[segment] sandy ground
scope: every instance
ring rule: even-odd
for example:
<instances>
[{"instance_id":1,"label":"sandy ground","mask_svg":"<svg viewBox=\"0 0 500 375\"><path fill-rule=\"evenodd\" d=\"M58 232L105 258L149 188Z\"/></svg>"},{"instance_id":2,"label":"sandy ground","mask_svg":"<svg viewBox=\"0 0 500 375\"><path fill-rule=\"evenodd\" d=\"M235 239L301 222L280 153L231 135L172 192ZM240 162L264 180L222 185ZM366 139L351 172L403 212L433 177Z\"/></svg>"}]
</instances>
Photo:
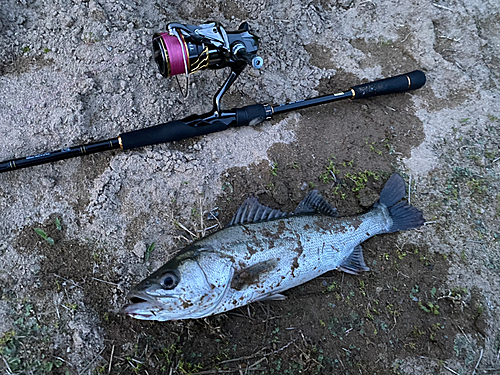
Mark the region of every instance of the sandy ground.
<instances>
[{"instance_id":1,"label":"sandy ground","mask_svg":"<svg viewBox=\"0 0 500 375\"><path fill-rule=\"evenodd\" d=\"M215 92L227 72L204 71L191 76L189 97L184 100L174 79L162 79L152 59L150 38L170 21L197 24L216 19L230 31L246 20L260 39L264 67L258 71L247 68L223 102L227 108L257 103L281 103L343 90L359 83L420 69L428 75L425 88L410 93L328 105L281 116L254 128L241 128L185 141L125 152L111 152L0 174L0 370L4 373L131 373L305 373L500 374L500 167L499 134L500 3L493 1L312 0L308 2L252 0L244 2L206 0L162 2L125 0L79 1L0 0L0 161L115 137L121 133L208 111ZM334 272L287 293L287 301L264 303L198 322L144 323L116 314L126 301L127 290L160 266L192 237L175 222L197 234L202 225L200 213L218 206L223 225L248 193L257 193L266 205L291 210L312 187L319 189L343 216L368 208L387 177L396 170L403 174L411 189L411 203L423 210L428 223L417 231L382 236L368 241L364 249L372 272L357 278ZM359 193L352 190L347 173L359 176L367 170L378 174ZM329 178L328 167L334 165L339 177L337 185ZM55 243L49 243L35 229L42 229Z\"/></svg>"}]
</instances>

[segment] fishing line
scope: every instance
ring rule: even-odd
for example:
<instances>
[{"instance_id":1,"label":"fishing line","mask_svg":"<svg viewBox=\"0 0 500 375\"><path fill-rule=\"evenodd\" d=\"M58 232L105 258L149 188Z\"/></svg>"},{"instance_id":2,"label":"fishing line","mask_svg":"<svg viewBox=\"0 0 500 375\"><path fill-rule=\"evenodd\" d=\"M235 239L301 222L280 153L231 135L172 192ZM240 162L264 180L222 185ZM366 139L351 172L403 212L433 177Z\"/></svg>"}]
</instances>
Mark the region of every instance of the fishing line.
<instances>
[{"instance_id":1,"label":"fishing line","mask_svg":"<svg viewBox=\"0 0 500 375\"><path fill-rule=\"evenodd\" d=\"M159 48L155 48L155 61L162 61L163 69L167 69L163 74L169 77L175 76L180 91L183 97L187 98L189 94L189 75L192 71L190 68L189 54L185 39L176 29L172 29L170 34L166 33L157 34L153 40L155 46L159 46ZM184 74L186 79L185 90L183 90L181 85L177 76Z\"/></svg>"}]
</instances>

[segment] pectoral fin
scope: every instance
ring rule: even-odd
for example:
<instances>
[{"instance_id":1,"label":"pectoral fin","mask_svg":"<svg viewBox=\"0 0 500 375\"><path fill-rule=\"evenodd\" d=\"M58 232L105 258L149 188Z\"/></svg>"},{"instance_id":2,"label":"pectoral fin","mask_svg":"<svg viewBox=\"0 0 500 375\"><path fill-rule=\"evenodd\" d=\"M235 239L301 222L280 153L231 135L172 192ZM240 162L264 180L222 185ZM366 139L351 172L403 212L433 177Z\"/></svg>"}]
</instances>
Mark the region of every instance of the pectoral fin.
<instances>
[{"instance_id":1,"label":"pectoral fin","mask_svg":"<svg viewBox=\"0 0 500 375\"><path fill-rule=\"evenodd\" d=\"M284 295L276 293L277 294L270 294L264 295L261 297L253 301L259 301L279 301L284 300L287 298Z\"/></svg>"},{"instance_id":2,"label":"pectoral fin","mask_svg":"<svg viewBox=\"0 0 500 375\"><path fill-rule=\"evenodd\" d=\"M348 273L356 275L362 271L369 271L369 267L367 267L364 261L363 256L363 251L361 245L357 245L354 249L352 253L339 265L338 270Z\"/></svg>"},{"instance_id":3,"label":"pectoral fin","mask_svg":"<svg viewBox=\"0 0 500 375\"><path fill-rule=\"evenodd\" d=\"M231 283L231 288L239 291L243 289L248 286L258 283L261 275L271 271L275 268L277 262L274 258L266 261L260 262L248 267L240 269L235 271Z\"/></svg>"}]
</instances>

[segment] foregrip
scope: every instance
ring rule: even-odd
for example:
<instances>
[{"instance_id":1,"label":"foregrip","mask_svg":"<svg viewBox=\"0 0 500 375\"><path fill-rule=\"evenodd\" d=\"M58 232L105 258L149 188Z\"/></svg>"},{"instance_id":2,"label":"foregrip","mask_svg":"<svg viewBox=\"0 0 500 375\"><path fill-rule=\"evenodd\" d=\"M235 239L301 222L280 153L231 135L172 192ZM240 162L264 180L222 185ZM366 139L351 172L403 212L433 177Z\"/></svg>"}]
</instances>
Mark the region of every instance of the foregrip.
<instances>
[{"instance_id":1,"label":"foregrip","mask_svg":"<svg viewBox=\"0 0 500 375\"><path fill-rule=\"evenodd\" d=\"M375 96L408 91L420 88L426 83L426 75L421 71L417 70L412 72L368 83L355 86L351 88L352 95L352 99L366 98Z\"/></svg>"},{"instance_id":2,"label":"foregrip","mask_svg":"<svg viewBox=\"0 0 500 375\"><path fill-rule=\"evenodd\" d=\"M231 110L235 113L236 119L234 126L240 126L255 125L260 123L266 120L266 110L264 105L260 104L254 104L256 105L251 105L240 108L235 108Z\"/></svg>"}]
</instances>

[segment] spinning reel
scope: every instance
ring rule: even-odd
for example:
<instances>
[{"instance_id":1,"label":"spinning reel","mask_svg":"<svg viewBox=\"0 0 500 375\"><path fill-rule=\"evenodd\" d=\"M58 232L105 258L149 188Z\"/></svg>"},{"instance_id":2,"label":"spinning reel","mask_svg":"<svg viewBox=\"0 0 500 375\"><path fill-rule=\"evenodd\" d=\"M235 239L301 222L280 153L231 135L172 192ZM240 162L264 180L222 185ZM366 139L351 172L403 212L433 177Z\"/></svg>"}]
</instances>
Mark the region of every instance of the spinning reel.
<instances>
[{"instance_id":1,"label":"spinning reel","mask_svg":"<svg viewBox=\"0 0 500 375\"><path fill-rule=\"evenodd\" d=\"M219 69L229 66L233 70L243 69L247 64L258 70L263 66L263 59L256 55L258 47L258 38L250 33L248 23L242 23L237 31L227 32L220 23L213 22L196 26L177 23L167 24L168 32L154 34L153 41L154 58L162 75L167 78L181 74L191 74L204 69Z\"/></svg>"},{"instance_id":2,"label":"spinning reel","mask_svg":"<svg viewBox=\"0 0 500 375\"><path fill-rule=\"evenodd\" d=\"M236 31L227 32L223 26L216 22L199 25L186 25L179 23L171 23L167 25L169 32L153 34L153 44L154 58L162 75L167 78L183 74L187 75L186 90L184 96L187 97L189 86L189 74L206 69L221 69L227 67L231 67L231 74L216 94L214 98L214 107L213 111L216 116L221 112L220 103L222 95L226 92L242 71L248 64L255 69L260 69L263 65L263 59L256 54L258 47L258 37L250 33L248 23L242 23Z\"/></svg>"}]
</instances>

